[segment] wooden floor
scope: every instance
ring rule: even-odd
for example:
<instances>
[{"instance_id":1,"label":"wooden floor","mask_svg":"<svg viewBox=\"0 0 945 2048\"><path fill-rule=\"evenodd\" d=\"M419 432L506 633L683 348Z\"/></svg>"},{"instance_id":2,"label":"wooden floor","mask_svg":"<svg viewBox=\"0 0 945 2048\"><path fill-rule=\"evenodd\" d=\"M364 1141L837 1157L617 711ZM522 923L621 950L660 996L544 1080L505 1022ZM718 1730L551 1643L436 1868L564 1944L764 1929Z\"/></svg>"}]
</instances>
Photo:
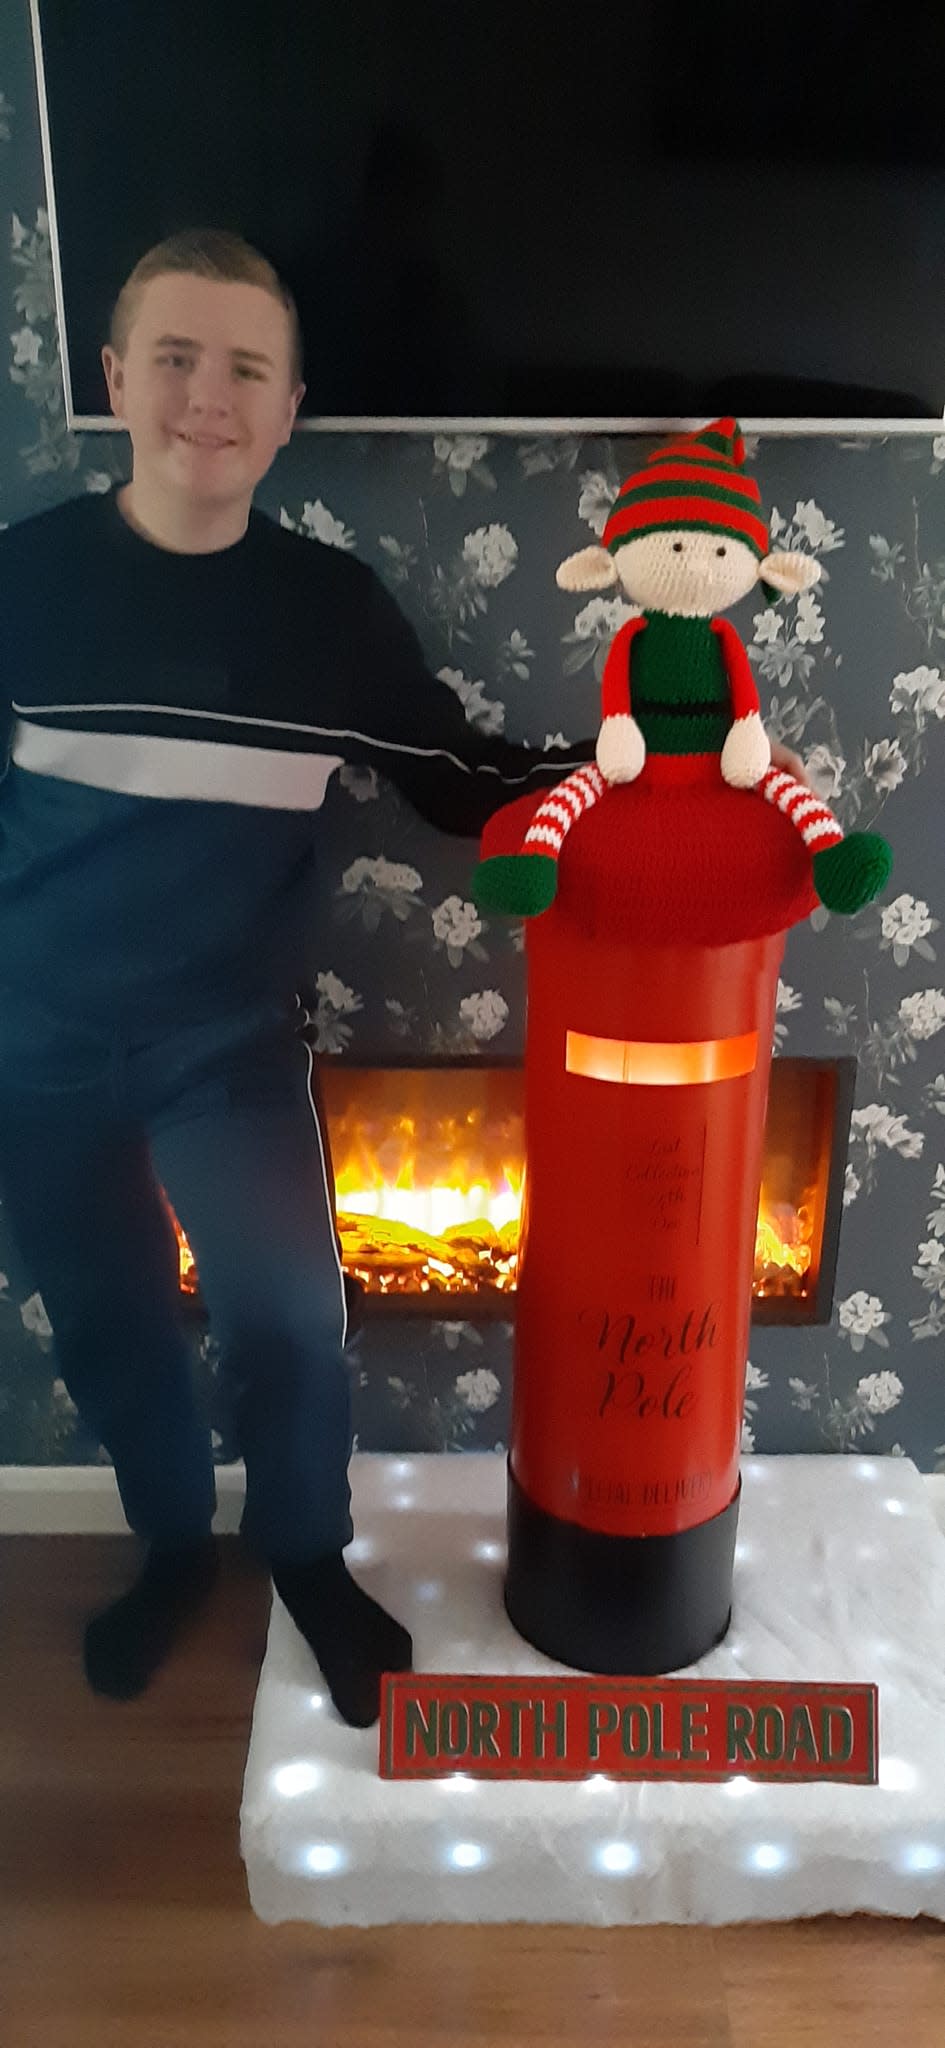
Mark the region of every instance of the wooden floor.
<instances>
[{"instance_id":1,"label":"wooden floor","mask_svg":"<svg viewBox=\"0 0 945 2048\"><path fill-rule=\"evenodd\" d=\"M0 1543L0 2038L4 2048L304 2048L579 2048L819 2048L838 2037L847 2048L945 2048L945 1926L860 1919L725 1929L582 1930L505 1927L347 1931L262 1927L249 1910L238 1846L238 1810L255 1683L264 1645L268 1589L230 1542L212 1612L142 1701L127 1706L96 1700L85 1689L77 1654L82 1617L125 1585L134 1555L123 1538L9 1538Z\"/></svg>"}]
</instances>

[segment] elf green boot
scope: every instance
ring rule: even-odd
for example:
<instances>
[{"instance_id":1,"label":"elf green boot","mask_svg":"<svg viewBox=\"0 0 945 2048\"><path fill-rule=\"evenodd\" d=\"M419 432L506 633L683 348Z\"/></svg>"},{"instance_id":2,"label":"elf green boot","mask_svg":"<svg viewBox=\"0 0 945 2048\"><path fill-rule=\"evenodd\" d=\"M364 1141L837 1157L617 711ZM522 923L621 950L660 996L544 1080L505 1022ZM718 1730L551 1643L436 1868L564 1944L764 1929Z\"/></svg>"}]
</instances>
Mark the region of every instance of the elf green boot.
<instances>
[{"instance_id":1,"label":"elf green boot","mask_svg":"<svg viewBox=\"0 0 945 2048\"><path fill-rule=\"evenodd\" d=\"M523 917L536 916L548 909L554 900L557 888L558 869L556 860L543 854L496 855L481 862L474 871L471 884L471 896L479 910Z\"/></svg>"},{"instance_id":2,"label":"elf green boot","mask_svg":"<svg viewBox=\"0 0 945 2048\"><path fill-rule=\"evenodd\" d=\"M851 915L876 896L888 880L892 865L891 849L883 837L875 833L852 833L836 844L815 853L813 859L813 880L818 897L827 910Z\"/></svg>"}]
</instances>

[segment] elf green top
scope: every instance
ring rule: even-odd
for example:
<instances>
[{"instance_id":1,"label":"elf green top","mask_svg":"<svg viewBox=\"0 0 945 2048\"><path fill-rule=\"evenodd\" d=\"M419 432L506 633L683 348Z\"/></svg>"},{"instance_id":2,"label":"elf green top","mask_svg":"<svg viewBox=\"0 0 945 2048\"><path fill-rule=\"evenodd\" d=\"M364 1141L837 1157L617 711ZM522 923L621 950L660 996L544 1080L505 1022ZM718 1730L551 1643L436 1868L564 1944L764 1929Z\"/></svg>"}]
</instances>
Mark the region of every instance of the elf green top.
<instances>
[{"instance_id":1,"label":"elf green top","mask_svg":"<svg viewBox=\"0 0 945 2048\"><path fill-rule=\"evenodd\" d=\"M474 875L473 894L480 907L525 916L546 910L557 895L558 856L573 825L614 786L636 783L649 759L687 758L712 767L728 789L767 800L795 827L808 853L814 889L821 902L834 911L853 912L879 892L889 875L892 854L879 834L845 835L831 811L806 786L771 766L770 744L761 721L756 683L743 642L721 613L761 583L770 597L798 594L820 580L819 564L800 553L771 553L757 483L743 473L744 445L736 420L723 418L699 433L677 438L656 452L623 485L604 528L602 543L568 558L557 571L560 588L597 591L618 582L636 610L611 644L602 681L602 717L594 767L580 768L536 807L515 806L516 851L505 851L501 826L490 830L485 858ZM719 908L719 937L724 936L724 905Z\"/></svg>"}]
</instances>

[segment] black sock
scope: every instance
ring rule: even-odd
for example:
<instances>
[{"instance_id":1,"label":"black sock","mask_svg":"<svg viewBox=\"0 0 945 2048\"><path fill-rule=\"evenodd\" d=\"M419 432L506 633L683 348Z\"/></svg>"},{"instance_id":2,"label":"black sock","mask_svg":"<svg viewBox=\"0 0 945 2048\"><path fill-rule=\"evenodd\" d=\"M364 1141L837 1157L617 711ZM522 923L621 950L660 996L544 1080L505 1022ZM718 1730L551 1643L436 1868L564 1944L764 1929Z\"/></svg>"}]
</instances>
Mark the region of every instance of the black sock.
<instances>
[{"instance_id":1,"label":"black sock","mask_svg":"<svg viewBox=\"0 0 945 2048\"><path fill-rule=\"evenodd\" d=\"M212 1537L197 1545L173 1550L150 1550L141 1573L128 1592L87 1624L84 1641L84 1661L87 1678L94 1691L125 1700L140 1694L166 1657L185 1622L204 1601L215 1578L219 1562L216 1544Z\"/></svg>"},{"instance_id":2,"label":"black sock","mask_svg":"<svg viewBox=\"0 0 945 2048\"><path fill-rule=\"evenodd\" d=\"M380 1708L380 1679L383 1672L411 1669L413 1644L408 1633L351 1578L340 1552L305 1564L271 1565L274 1587L314 1653L334 1703L345 1722L365 1728L378 1719Z\"/></svg>"}]
</instances>

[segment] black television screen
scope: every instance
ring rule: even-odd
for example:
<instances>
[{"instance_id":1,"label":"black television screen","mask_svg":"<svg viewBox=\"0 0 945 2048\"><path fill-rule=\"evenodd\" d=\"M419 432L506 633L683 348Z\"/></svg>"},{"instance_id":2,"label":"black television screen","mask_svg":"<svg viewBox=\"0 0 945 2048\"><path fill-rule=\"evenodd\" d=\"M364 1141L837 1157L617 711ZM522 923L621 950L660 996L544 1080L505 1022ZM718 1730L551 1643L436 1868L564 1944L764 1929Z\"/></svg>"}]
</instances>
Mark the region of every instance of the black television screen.
<instances>
[{"instance_id":1,"label":"black television screen","mask_svg":"<svg viewBox=\"0 0 945 2048\"><path fill-rule=\"evenodd\" d=\"M740 0L623 0L622 6L557 10L531 0L103 0L33 0L70 418L108 414L99 350L121 281L150 244L187 225L235 228L267 253L295 292L305 337L307 394L300 415L310 420L664 419L733 412L745 419L940 419L945 407L945 126L939 109L945 69L945 8L905 0L876 19L855 0L769 14Z\"/></svg>"}]
</instances>

